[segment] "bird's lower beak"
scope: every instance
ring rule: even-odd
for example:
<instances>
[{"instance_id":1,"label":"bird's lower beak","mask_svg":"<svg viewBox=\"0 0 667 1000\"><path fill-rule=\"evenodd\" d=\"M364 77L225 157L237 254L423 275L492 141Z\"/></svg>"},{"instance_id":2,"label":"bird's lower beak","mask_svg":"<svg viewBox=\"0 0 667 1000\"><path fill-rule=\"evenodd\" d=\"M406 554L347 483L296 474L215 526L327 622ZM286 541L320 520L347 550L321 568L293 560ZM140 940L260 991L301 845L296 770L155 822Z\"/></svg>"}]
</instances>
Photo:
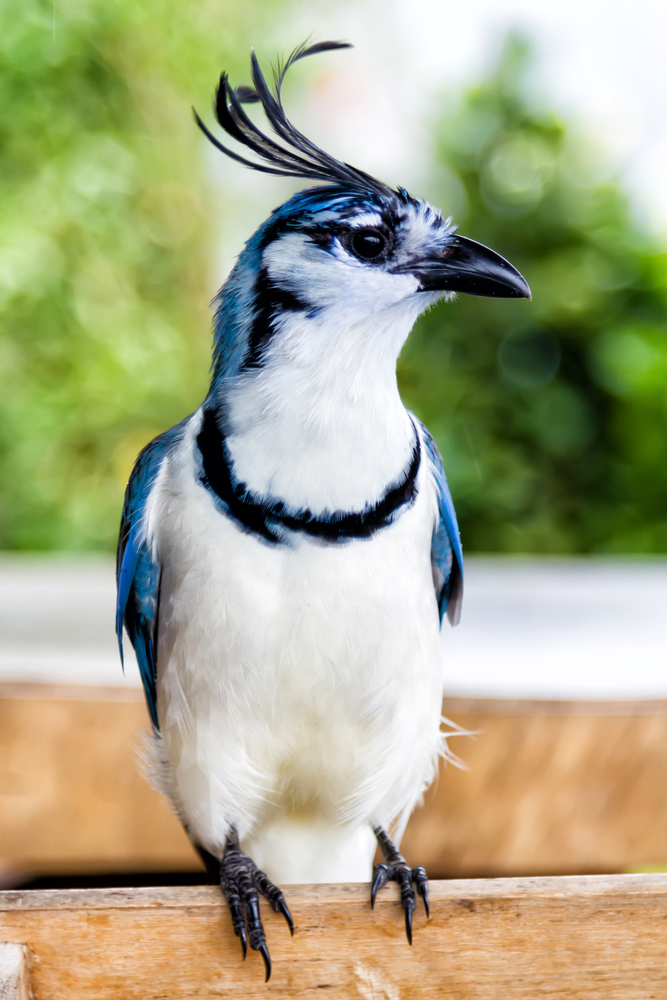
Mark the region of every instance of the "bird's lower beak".
<instances>
[{"instance_id":1,"label":"bird's lower beak","mask_svg":"<svg viewBox=\"0 0 667 1000\"><path fill-rule=\"evenodd\" d=\"M456 235L441 257L435 257L422 260L411 266L409 270L420 282L422 291L451 291L480 296L501 297L518 297L531 298L531 291L523 276L506 260L490 249L470 239Z\"/></svg>"}]
</instances>

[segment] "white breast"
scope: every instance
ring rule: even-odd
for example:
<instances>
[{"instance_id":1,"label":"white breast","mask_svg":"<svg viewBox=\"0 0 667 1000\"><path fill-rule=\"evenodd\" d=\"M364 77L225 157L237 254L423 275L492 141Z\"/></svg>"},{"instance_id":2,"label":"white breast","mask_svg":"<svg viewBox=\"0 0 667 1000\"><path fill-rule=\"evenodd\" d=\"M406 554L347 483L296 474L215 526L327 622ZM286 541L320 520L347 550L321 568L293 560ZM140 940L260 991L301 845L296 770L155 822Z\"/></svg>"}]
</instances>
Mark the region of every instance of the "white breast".
<instances>
[{"instance_id":1,"label":"white breast","mask_svg":"<svg viewBox=\"0 0 667 1000\"><path fill-rule=\"evenodd\" d=\"M441 742L439 730L442 678L438 615L430 564L430 548L437 501L423 462L415 505L371 539L331 545L297 535L293 546L267 544L248 534L217 510L210 495L195 479L192 448L200 417L195 416L179 449L160 478L152 495L149 526L162 563L158 664L158 707L164 750L169 764L174 798L194 837L209 850L219 854L232 823L270 874L293 881L369 877L373 846L368 823L386 823L412 808L430 777ZM335 858L339 852L342 861L323 866L323 857ZM327 853L320 847L327 837L333 842Z\"/></svg>"}]
</instances>

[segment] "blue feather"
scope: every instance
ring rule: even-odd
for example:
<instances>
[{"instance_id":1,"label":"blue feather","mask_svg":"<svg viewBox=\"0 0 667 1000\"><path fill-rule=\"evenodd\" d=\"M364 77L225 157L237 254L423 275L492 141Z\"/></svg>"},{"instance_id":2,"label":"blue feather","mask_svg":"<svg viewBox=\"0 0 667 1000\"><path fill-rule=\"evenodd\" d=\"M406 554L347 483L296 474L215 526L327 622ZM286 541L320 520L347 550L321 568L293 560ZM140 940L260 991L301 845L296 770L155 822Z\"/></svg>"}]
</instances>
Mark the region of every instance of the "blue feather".
<instances>
[{"instance_id":1,"label":"blue feather","mask_svg":"<svg viewBox=\"0 0 667 1000\"><path fill-rule=\"evenodd\" d=\"M116 627L121 659L123 663L122 629L124 624L135 651L148 708L153 725L158 729L156 682L156 658L159 593L161 569L159 559L155 557L146 541L143 520L147 502L163 463L179 438L185 421L153 439L141 452L136 462L127 487L122 515L117 560L117 594Z\"/></svg>"},{"instance_id":2,"label":"blue feather","mask_svg":"<svg viewBox=\"0 0 667 1000\"><path fill-rule=\"evenodd\" d=\"M439 515L432 538L431 559L441 621L445 613L453 626L459 623L463 593L463 559L458 524L440 453L432 436L425 426L421 423L426 449L436 483Z\"/></svg>"}]
</instances>

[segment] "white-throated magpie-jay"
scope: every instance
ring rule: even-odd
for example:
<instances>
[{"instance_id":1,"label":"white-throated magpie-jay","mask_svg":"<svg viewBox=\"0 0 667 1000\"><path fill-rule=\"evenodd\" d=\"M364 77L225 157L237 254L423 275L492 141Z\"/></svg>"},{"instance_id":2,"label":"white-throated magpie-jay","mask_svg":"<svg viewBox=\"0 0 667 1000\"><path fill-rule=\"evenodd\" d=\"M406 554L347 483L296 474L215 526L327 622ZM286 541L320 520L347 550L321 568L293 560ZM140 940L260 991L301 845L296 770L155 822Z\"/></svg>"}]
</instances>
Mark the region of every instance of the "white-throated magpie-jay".
<instances>
[{"instance_id":1,"label":"white-throated magpie-jay","mask_svg":"<svg viewBox=\"0 0 667 1000\"><path fill-rule=\"evenodd\" d=\"M252 235L215 302L213 373L208 395L197 411L147 445L136 462L125 496L118 553L118 637L124 624L137 655L154 732L154 774L229 902L235 933L263 956L268 979L270 960L259 912L260 894L292 924L286 901L274 883L366 881L378 840L385 860L374 868L371 899L388 878L399 881L409 940L417 891L428 909L428 883L423 867L409 868L396 847L406 820L433 775L444 741L440 726L443 672L439 625L444 615L456 625L462 600L462 557L456 518L438 450L428 431L399 399L395 360L417 317L434 302L455 292L502 297L530 297L528 286L516 269L491 250L464 237L434 207L325 154L287 121L280 94L284 72L301 57L344 45L324 43L295 51L269 87L253 55L253 87L232 88L223 73L214 106L220 127L258 158L250 160L220 143L197 116L198 125L223 153L259 171L324 182L289 199ZM276 138L262 132L243 109L259 100Z\"/></svg>"}]
</instances>

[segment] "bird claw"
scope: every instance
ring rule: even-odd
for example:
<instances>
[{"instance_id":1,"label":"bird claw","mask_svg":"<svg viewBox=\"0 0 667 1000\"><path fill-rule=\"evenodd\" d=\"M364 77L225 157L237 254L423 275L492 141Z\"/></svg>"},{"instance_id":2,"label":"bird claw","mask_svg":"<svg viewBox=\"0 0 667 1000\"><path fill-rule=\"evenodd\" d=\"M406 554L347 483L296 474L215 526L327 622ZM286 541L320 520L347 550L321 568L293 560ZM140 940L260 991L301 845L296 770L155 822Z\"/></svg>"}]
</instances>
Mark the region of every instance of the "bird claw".
<instances>
[{"instance_id":1,"label":"bird claw","mask_svg":"<svg viewBox=\"0 0 667 1000\"><path fill-rule=\"evenodd\" d=\"M282 913L285 918L289 928L292 938L294 935L294 926L290 911L283 897L274 907L274 911Z\"/></svg>"},{"instance_id":2,"label":"bird claw","mask_svg":"<svg viewBox=\"0 0 667 1000\"><path fill-rule=\"evenodd\" d=\"M377 893L384 886L391 876L391 871L388 865L380 863L374 866L373 873L373 879L371 889L371 906L373 909Z\"/></svg>"},{"instance_id":3,"label":"bird claw","mask_svg":"<svg viewBox=\"0 0 667 1000\"><path fill-rule=\"evenodd\" d=\"M267 983L271 974L271 962L260 914L259 899L260 893L268 900L275 912L282 912L293 936L294 930L292 918L282 893L255 864L252 859L241 852L236 839L229 840L220 865L220 883L222 891L229 905L234 932L240 938L244 961L247 954L248 940L252 950L259 952L263 958Z\"/></svg>"},{"instance_id":4,"label":"bird claw","mask_svg":"<svg viewBox=\"0 0 667 1000\"><path fill-rule=\"evenodd\" d=\"M269 981L271 974L271 961L269 952L266 944L262 944L258 949L263 958L265 969L265 982Z\"/></svg>"},{"instance_id":5,"label":"bird claw","mask_svg":"<svg viewBox=\"0 0 667 1000\"><path fill-rule=\"evenodd\" d=\"M429 894L428 878L424 868L421 866L417 866L412 869L412 880L415 884L417 888L417 892L422 896L424 903L427 918L430 917Z\"/></svg>"},{"instance_id":6,"label":"bird claw","mask_svg":"<svg viewBox=\"0 0 667 1000\"><path fill-rule=\"evenodd\" d=\"M371 904L373 908L377 892L389 881L396 881L399 885L401 900L405 915L405 926L408 943L412 945L412 918L416 905L416 896L413 883L424 902L427 917L430 916L428 888L428 878L422 865L411 869L384 830L376 828L375 833L386 860L374 866L371 890Z\"/></svg>"},{"instance_id":7,"label":"bird claw","mask_svg":"<svg viewBox=\"0 0 667 1000\"><path fill-rule=\"evenodd\" d=\"M290 930L291 936L294 936L294 926L290 911L287 905L282 891L269 880L265 873L256 868L254 876L254 884L259 891L269 902L274 912L280 912L284 917Z\"/></svg>"}]
</instances>

